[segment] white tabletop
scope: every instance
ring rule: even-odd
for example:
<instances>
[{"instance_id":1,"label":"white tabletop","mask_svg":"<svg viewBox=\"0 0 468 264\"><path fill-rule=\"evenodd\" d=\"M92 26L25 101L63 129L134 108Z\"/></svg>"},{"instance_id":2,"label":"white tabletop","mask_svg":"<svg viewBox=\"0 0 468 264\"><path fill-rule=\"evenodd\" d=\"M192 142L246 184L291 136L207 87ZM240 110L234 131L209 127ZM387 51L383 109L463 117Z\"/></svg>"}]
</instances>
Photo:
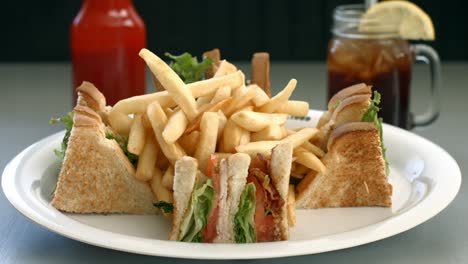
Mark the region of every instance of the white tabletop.
<instances>
[{"instance_id":1,"label":"white tabletop","mask_svg":"<svg viewBox=\"0 0 468 264\"><path fill-rule=\"evenodd\" d=\"M0 64L0 170L4 167L16 154L34 142L63 128L57 126L49 126L48 122L51 116L59 116L71 110L72 104L71 70L68 62L57 64ZM333 252L274 260L258 260L249 262L262 263L382 263L468 263L468 206L468 185L463 181L460 192L449 207L427 222L399 235L380 241L357 247ZM63 237L39 226L24 217L11 206L1 191L0 193L0 263L100 263L104 262L121 263L177 263L188 262L184 260L143 256L115 251L92 246ZM418 128L413 131L431 140L449 152L457 161L461 167L462 175L468 173L468 63L443 63L442 111L438 120L433 124L425 128ZM296 78L299 82L293 98L308 101L313 109L325 109L326 80L325 65L321 63L273 63L272 68L272 89L274 93L280 90L290 78ZM423 111L428 99L428 69L419 66L413 75L412 108L416 112ZM206 261L188 261L192 263L206 263Z\"/></svg>"}]
</instances>

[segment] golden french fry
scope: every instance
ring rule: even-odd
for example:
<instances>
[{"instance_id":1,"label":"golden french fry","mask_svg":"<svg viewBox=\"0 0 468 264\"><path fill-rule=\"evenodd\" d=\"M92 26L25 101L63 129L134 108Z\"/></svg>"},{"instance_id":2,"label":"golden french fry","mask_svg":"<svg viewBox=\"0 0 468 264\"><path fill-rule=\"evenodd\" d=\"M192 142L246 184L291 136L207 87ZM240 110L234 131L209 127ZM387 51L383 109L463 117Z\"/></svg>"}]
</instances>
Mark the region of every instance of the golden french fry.
<instances>
[{"instance_id":1,"label":"golden french fry","mask_svg":"<svg viewBox=\"0 0 468 264\"><path fill-rule=\"evenodd\" d=\"M285 104L291 95L295 88L297 83L297 79L291 79L283 90L276 95L268 101L268 102L258 109L259 112L271 113L273 112L283 104Z\"/></svg>"},{"instance_id":2,"label":"golden french fry","mask_svg":"<svg viewBox=\"0 0 468 264\"><path fill-rule=\"evenodd\" d=\"M142 115L141 113L142 124L145 129L153 130L152 129L151 122L150 122L146 113L146 110Z\"/></svg>"},{"instance_id":3,"label":"golden french fry","mask_svg":"<svg viewBox=\"0 0 468 264\"><path fill-rule=\"evenodd\" d=\"M231 119L238 125L248 130L253 132L257 132L263 129L269 125L280 125L285 123L289 115L283 114L261 113L250 111L242 111L236 113L232 115Z\"/></svg>"},{"instance_id":4,"label":"golden french fry","mask_svg":"<svg viewBox=\"0 0 468 264\"><path fill-rule=\"evenodd\" d=\"M167 122L167 118L159 103L155 101L148 106L147 113L148 118L151 123L157 141L162 151L167 158L171 164L174 164L176 160L186 155L185 153L178 143L168 144L164 139L162 133L165 126Z\"/></svg>"},{"instance_id":5,"label":"golden french fry","mask_svg":"<svg viewBox=\"0 0 468 264\"><path fill-rule=\"evenodd\" d=\"M155 91L160 92L158 91L163 91L165 90L161 83L156 79L154 75L152 75L153 84L154 84Z\"/></svg>"},{"instance_id":6,"label":"golden french fry","mask_svg":"<svg viewBox=\"0 0 468 264\"><path fill-rule=\"evenodd\" d=\"M194 156L198 161L199 167L203 173L206 169L207 163L210 155L214 153L216 149L217 137L219 122L219 118L217 113L211 112L205 112L202 118L200 125L200 137L196 151Z\"/></svg>"},{"instance_id":7,"label":"golden french fry","mask_svg":"<svg viewBox=\"0 0 468 264\"><path fill-rule=\"evenodd\" d=\"M199 111L200 113L191 123L187 128L186 127L185 133L190 133L195 130L199 128L201 120L205 112L216 112L223 108L224 105L229 104L231 98L229 98L219 102L207 104L201 107Z\"/></svg>"},{"instance_id":8,"label":"golden french fry","mask_svg":"<svg viewBox=\"0 0 468 264\"><path fill-rule=\"evenodd\" d=\"M307 189L308 187L313 181L316 177L317 176L317 172L313 170L311 170L300 182L296 187L297 192L300 193Z\"/></svg>"},{"instance_id":9,"label":"golden french fry","mask_svg":"<svg viewBox=\"0 0 468 264\"><path fill-rule=\"evenodd\" d=\"M283 138L289 135L288 132L287 128L283 125L279 126L281 127L282 133Z\"/></svg>"},{"instance_id":10,"label":"golden french fry","mask_svg":"<svg viewBox=\"0 0 468 264\"><path fill-rule=\"evenodd\" d=\"M237 70L236 66L235 66L227 61L226 60L222 60L219 65L217 70L213 77L214 78L220 77L223 76L236 72Z\"/></svg>"},{"instance_id":11,"label":"golden french fry","mask_svg":"<svg viewBox=\"0 0 468 264\"><path fill-rule=\"evenodd\" d=\"M160 169L155 167L153 176L150 182L150 185L153 192L156 197L157 201L163 201L169 203L173 203L173 193L162 185L162 173ZM167 217L169 217L169 215L167 214L163 214Z\"/></svg>"},{"instance_id":12,"label":"golden french fry","mask_svg":"<svg viewBox=\"0 0 468 264\"><path fill-rule=\"evenodd\" d=\"M145 128L143 125L142 118L141 114L136 114L133 119L129 135L128 140L127 148L129 152L134 154L136 155L140 155L144 147L145 143Z\"/></svg>"},{"instance_id":13,"label":"golden french fry","mask_svg":"<svg viewBox=\"0 0 468 264\"><path fill-rule=\"evenodd\" d=\"M252 142L257 141L275 140L279 140L283 138L283 131L280 125L268 125L268 126L261 130L257 132L251 134L251 138L250 138Z\"/></svg>"},{"instance_id":14,"label":"golden french fry","mask_svg":"<svg viewBox=\"0 0 468 264\"><path fill-rule=\"evenodd\" d=\"M320 158L324 157L325 153L324 151L315 145L309 142L310 141L306 141L300 146L307 150L311 152L315 155Z\"/></svg>"},{"instance_id":15,"label":"golden french fry","mask_svg":"<svg viewBox=\"0 0 468 264\"><path fill-rule=\"evenodd\" d=\"M236 151L236 147L239 145L244 129L240 127L231 119L228 119L224 128L222 141L222 148L220 148L220 151L228 153L235 153Z\"/></svg>"},{"instance_id":16,"label":"golden french fry","mask_svg":"<svg viewBox=\"0 0 468 264\"><path fill-rule=\"evenodd\" d=\"M180 145L185 151L189 156L193 156L197 147L198 141L200 138L200 131L196 130L188 134L184 134L178 141Z\"/></svg>"},{"instance_id":17,"label":"golden french fry","mask_svg":"<svg viewBox=\"0 0 468 264\"><path fill-rule=\"evenodd\" d=\"M184 112L179 109L169 118L165 127L164 128L162 135L165 141L170 144L175 143L183 134L188 124L188 121L186 117Z\"/></svg>"},{"instance_id":18,"label":"golden french fry","mask_svg":"<svg viewBox=\"0 0 468 264\"><path fill-rule=\"evenodd\" d=\"M239 145L243 145L249 143L250 141L251 134L250 131L243 129L241 135L240 139L239 140Z\"/></svg>"},{"instance_id":19,"label":"golden french fry","mask_svg":"<svg viewBox=\"0 0 468 264\"><path fill-rule=\"evenodd\" d=\"M211 101L211 103L216 103L228 98L231 96L231 87L229 86L223 86L219 88L214 95Z\"/></svg>"},{"instance_id":20,"label":"golden french fry","mask_svg":"<svg viewBox=\"0 0 468 264\"><path fill-rule=\"evenodd\" d=\"M251 63L251 67L252 73L251 82L259 85L265 92L271 98L270 83L270 66L269 53L263 52L254 53Z\"/></svg>"},{"instance_id":21,"label":"golden french fry","mask_svg":"<svg viewBox=\"0 0 468 264\"><path fill-rule=\"evenodd\" d=\"M145 145L142 152L139 157L138 162L137 169L135 175L136 178L141 181L147 181L151 179L153 175L157 157L158 150L158 146L153 133L146 133Z\"/></svg>"},{"instance_id":22,"label":"golden french fry","mask_svg":"<svg viewBox=\"0 0 468 264\"><path fill-rule=\"evenodd\" d=\"M187 88L185 84L175 72L162 60L156 55L150 51L146 49L142 49L139 53L139 55L146 63L156 78L173 98L174 101L179 105L182 110L186 115L188 120L192 120L198 115L198 111L196 105L195 99L191 92L191 90Z\"/></svg>"},{"instance_id":23,"label":"golden french fry","mask_svg":"<svg viewBox=\"0 0 468 264\"><path fill-rule=\"evenodd\" d=\"M234 95L232 100L227 107L223 110L224 114L228 117L232 115L236 110L245 106L254 98L256 94L256 90L254 89L247 89L245 93L238 93Z\"/></svg>"},{"instance_id":24,"label":"golden french fry","mask_svg":"<svg viewBox=\"0 0 468 264\"><path fill-rule=\"evenodd\" d=\"M210 95L215 93L217 89L223 86L229 86L233 89L239 87L244 84L245 80L245 75L240 71L238 71L233 73L223 76L215 78L207 79L191 83L187 85L193 96L193 97L197 98L203 96Z\"/></svg>"},{"instance_id":25,"label":"golden french fry","mask_svg":"<svg viewBox=\"0 0 468 264\"><path fill-rule=\"evenodd\" d=\"M213 97L212 95L207 95L205 96L199 97L196 101L197 106L200 111L200 107L209 103L210 103Z\"/></svg>"},{"instance_id":26,"label":"golden french fry","mask_svg":"<svg viewBox=\"0 0 468 264\"><path fill-rule=\"evenodd\" d=\"M232 96L235 97L240 97L246 93L249 89L244 85L241 86L236 88L233 88L232 91Z\"/></svg>"},{"instance_id":27,"label":"golden french fry","mask_svg":"<svg viewBox=\"0 0 468 264\"><path fill-rule=\"evenodd\" d=\"M311 170L304 165L297 163L296 162L293 170L291 170L291 176L295 175L293 176L296 178L302 178Z\"/></svg>"},{"instance_id":28,"label":"golden french fry","mask_svg":"<svg viewBox=\"0 0 468 264\"><path fill-rule=\"evenodd\" d=\"M281 140L281 141L285 143L288 142L292 144L294 149L298 147L315 136L318 132L319 130L315 128L302 128L302 129L296 132L294 132L288 136Z\"/></svg>"},{"instance_id":29,"label":"golden french fry","mask_svg":"<svg viewBox=\"0 0 468 264\"><path fill-rule=\"evenodd\" d=\"M279 113L284 113L293 116L305 116L307 115L309 110L309 106L308 102L302 101L298 101L290 100L292 101L288 101L284 104L278 107L274 112Z\"/></svg>"},{"instance_id":30,"label":"golden french fry","mask_svg":"<svg viewBox=\"0 0 468 264\"><path fill-rule=\"evenodd\" d=\"M131 97L122 100L116 103L110 112L119 112L126 115L133 113L144 113L151 102L158 101L162 107L173 107L177 105L167 90L155 93ZM186 88L191 91L193 97L196 98L214 94L221 86L228 86L232 88L236 88L243 85L245 77L241 71L237 71L237 72L224 76L213 79L209 79L187 84Z\"/></svg>"},{"instance_id":31,"label":"golden french fry","mask_svg":"<svg viewBox=\"0 0 468 264\"><path fill-rule=\"evenodd\" d=\"M281 144L281 141L259 141L255 142L251 142L247 144L241 145L240 145L235 148L237 152L245 153L251 155L249 156L254 156L258 153L259 153L267 157L271 156L271 149L278 145L279 144Z\"/></svg>"},{"instance_id":32,"label":"golden french fry","mask_svg":"<svg viewBox=\"0 0 468 264\"><path fill-rule=\"evenodd\" d=\"M236 110L233 114L235 114L239 112L246 111L254 111L254 107L252 105L249 105L245 106Z\"/></svg>"},{"instance_id":33,"label":"golden french fry","mask_svg":"<svg viewBox=\"0 0 468 264\"><path fill-rule=\"evenodd\" d=\"M121 135L128 136L129 134L132 122L132 118L131 118L127 115L120 112L115 111L111 111L109 114L108 119L110 127L111 125L112 130Z\"/></svg>"},{"instance_id":34,"label":"golden french fry","mask_svg":"<svg viewBox=\"0 0 468 264\"><path fill-rule=\"evenodd\" d=\"M254 89L256 90L256 94L255 96L252 100L254 103L255 107L260 107L267 103L270 99L268 95L266 94L264 90L257 85L255 84L253 84L248 86L249 88Z\"/></svg>"},{"instance_id":35,"label":"golden french fry","mask_svg":"<svg viewBox=\"0 0 468 264\"><path fill-rule=\"evenodd\" d=\"M290 227L294 227L296 224L296 214L295 203L296 205L295 198L295 192L294 185L289 185L288 198L287 203L287 207L288 223Z\"/></svg>"},{"instance_id":36,"label":"golden french fry","mask_svg":"<svg viewBox=\"0 0 468 264\"><path fill-rule=\"evenodd\" d=\"M226 117L221 110L217 112L219 118L218 133L218 137L217 135L218 141L223 134L224 128L227 122L227 118Z\"/></svg>"},{"instance_id":37,"label":"golden french fry","mask_svg":"<svg viewBox=\"0 0 468 264\"><path fill-rule=\"evenodd\" d=\"M303 151L294 156L296 157L295 162L303 165L307 167L320 173L324 173L326 169L325 165L324 165L318 157L311 153L306 151Z\"/></svg>"},{"instance_id":38,"label":"golden french fry","mask_svg":"<svg viewBox=\"0 0 468 264\"><path fill-rule=\"evenodd\" d=\"M169 166L166 170L163 176L162 177L162 184L166 189L171 190L173 189L174 173L174 168L173 166Z\"/></svg>"},{"instance_id":39,"label":"golden french fry","mask_svg":"<svg viewBox=\"0 0 468 264\"><path fill-rule=\"evenodd\" d=\"M172 98L167 91L159 92L148 94L127 98L119 101L113 106L111 112L118 112L122 113L126 115L133 113L144 113L148 105L153 102L157 101L164 107L171 107L175 105L175 103Z\"/></svg>"}]
</instances>

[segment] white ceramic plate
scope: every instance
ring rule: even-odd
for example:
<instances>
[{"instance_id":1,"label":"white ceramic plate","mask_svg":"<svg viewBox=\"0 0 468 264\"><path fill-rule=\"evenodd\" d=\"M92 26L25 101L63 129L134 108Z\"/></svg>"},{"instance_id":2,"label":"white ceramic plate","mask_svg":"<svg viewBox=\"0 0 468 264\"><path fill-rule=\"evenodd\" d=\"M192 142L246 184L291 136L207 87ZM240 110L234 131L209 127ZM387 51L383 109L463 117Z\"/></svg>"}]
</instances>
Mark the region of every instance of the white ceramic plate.
<instances>
[{"instance_id":1,"label":"white ceramic plate","mask_svg":"<svg viewBox=\"0 0 468 264\"><path fill-rule=\"evenodd\" d=\"M297 226L291 230L290 241L252 244L205 244L174 242L167 240L170 228L170 222L161 216L99 215L76 215L63 213L50 206L50 196L55 185L60 165L53 153L53 149L59 147L64 132L52 135L30 146L14 158L5 168L2 179L3 190L10 202L23 214L35 222L53 231L73 239L97 246L141 254L187 258L210 259L239 259L268 258L310 254L346 248L368 243L398 234L426 221L444 209L455 198L461 183L461 175L460 170L453 158L441 148L427 140L414 134L392 126L384 125L384 140L388 149L388 156L391 166L389 180L393 186L393 208L340 208L297 211ZM321 112L311 111L309 121L290 120L288 125L292 127L309 125L314 126Z\"/></svg>"}]
</instances>

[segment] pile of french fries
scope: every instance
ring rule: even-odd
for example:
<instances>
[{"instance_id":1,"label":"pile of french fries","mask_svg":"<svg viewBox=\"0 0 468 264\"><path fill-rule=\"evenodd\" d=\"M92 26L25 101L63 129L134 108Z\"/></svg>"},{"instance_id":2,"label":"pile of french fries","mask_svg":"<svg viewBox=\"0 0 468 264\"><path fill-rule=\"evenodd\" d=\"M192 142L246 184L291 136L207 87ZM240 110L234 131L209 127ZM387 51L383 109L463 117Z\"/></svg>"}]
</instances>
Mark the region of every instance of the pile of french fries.
<instances>
[{"instance_id":1,"label":"pile of french fries","mask_svg":"<svg viewBox=\"0 0 468 264\"><path fill-rule=\"evenodd\" d=\"M325 168L320 159L324 154L322 150L310 142L319 131L315 128L305 128L293 130L284 127L288 116L306 116L309 109L308 102L289 100L298 82L292 78L282 91L269 98L269 57L264 55L254 56L252 67L252 82L246 86L244 74L228 61L220 59L219 51L215 50L204 54L214 60L213 66L206 72L206 80L185 84L178 76L164 61L148 50L143 49L139 54L153 73L155 81L165 90L154 93L129 98L119 101L109 112L107 118L108 123L115 132L128 137L128 150L140 157L136 170L136 179L143 181L148 181L158 201L172 202L172 190L174 174L174 163L180 158L186 155L193 156L198 160L200 168L204 172L210 155L215 154L222 157L238 152L247 153L253 156L259 153L269 156L272 148L281 142L290 142L294 147L294 160L291 173L292 177L306 181L314 177L317 172L323 172ZM294 201L294 191L292 195L289 202ZM265 87L257 85L262 83Z\"/></svg>"}]
</instances>

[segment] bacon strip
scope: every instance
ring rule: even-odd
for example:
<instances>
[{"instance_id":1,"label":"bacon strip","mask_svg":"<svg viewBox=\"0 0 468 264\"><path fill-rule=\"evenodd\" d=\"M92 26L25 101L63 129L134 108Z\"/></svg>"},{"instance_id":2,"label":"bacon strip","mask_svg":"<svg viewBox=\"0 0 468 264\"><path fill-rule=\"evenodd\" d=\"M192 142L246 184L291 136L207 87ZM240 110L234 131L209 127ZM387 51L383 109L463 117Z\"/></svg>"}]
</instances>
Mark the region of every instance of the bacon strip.
<instances>
[{"instance_id":1,"label":"bacon strip","mask_svg":"<svg viewBox=\"0 0 468 264\"><path fill-rule=\"evenodd\" d=\"M254 182L256 189L256 207L254 219L255 221L257 238L257 242L263 242L274 241L274 217L279 216L279 211L285 202L280 196L276 188L272 185L271 181L267 180L265 176L269 175L269 161L262 154L257 154L257 156L252 159L249 169L249 177L247 178L247 182ZM271 214L267 212L268 210Z\"/></svg>"}]
</instances>

